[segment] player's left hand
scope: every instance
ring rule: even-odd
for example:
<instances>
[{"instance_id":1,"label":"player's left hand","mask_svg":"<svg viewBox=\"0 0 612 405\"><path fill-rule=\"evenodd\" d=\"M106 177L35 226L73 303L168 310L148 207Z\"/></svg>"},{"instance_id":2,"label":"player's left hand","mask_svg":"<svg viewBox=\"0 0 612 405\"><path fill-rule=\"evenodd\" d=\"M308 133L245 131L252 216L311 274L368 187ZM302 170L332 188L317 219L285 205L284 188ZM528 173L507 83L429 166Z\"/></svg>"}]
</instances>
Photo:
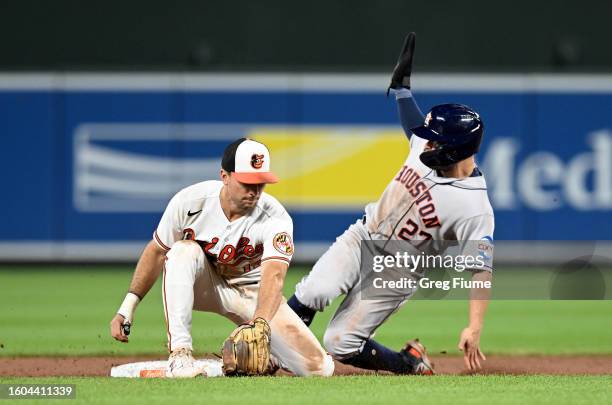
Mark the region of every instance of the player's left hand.
<instances>
[{"instance_id":1,"label":"player's left hand","mask_svg":"<svg viewBox=\"0 0 612 405\"><path fill-rule=\"evenodd\" d=\"M410 89L410 80L412 69L413 58L415 46L416 35L414 32L410 32L406 37L396 65L393 72L390 84L387 90L387 96L391 88L396 89L405 88Z\"/></svg>"},{"instance_id":2,"label":"player's left hand","mask_svg":"<svg viewBox=\"0 0 612 405\"><path fill-rule=\"evenodd\" d=\"M251 321L236 328L225 342L222 348L223 371L225 375L263 375L267 374L271 371L270 354L271 329L268 323L265 319L259 317Z\"/></svg>"},{"instance_id":3,"label":"player's left hand","mask_svg":"<svg viewBox=\"0 0 612 405\"><path fill-rule=\"evenodd\" d=\"M464 362L467 369L471 371L481 369L480 360L486 360L485 356L480 349L480 330L474 329L468 327L462 330L458 346L459 350L464 351Z\"/></svg>"}]
</instances>

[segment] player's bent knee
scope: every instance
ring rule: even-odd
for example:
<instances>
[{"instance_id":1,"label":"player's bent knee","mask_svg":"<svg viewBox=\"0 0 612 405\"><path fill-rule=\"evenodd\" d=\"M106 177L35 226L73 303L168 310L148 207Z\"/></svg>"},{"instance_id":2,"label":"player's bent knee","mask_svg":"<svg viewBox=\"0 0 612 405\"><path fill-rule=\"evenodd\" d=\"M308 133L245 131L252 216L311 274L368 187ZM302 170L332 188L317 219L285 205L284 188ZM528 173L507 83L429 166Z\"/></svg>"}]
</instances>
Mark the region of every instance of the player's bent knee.
<instances>
[{"instance_id":1,"label":"player's bent knee","mask_svg":"<svg viewBox=\"0 0 612 405\"><path fill-rule=\"evenodd\" d=\"M203 254L201 247L194 241L188 240L181 240L174 243L171 248L167 255L168 258L177 257L184 257L192 259L196 259Z\"/></svg>"},{"instance_id":2,"label":"player's bent knee","mask_svg":"<svg viewBox=\"0 0 612 405\"><path fill-rule=\"evenodd\" d=\"M322 311L340 294L334 289L327 289L319 284L318 286L308 286L304 284L298 284L296 287L295 295L302 304L316 311Z\"/></svg>"},{"instance_id":3,"label":"player's bent knee","mask_svg":"<svg viewBox=\"0 0 612 405\"><path fill-rule=\"evenodd\" d=\"M341 359L354 354L360 350L363 340L358 338L354 335L338 329L328 328L324 335L324 346L329 353L336 358Z\"/></svg>"}]
</instances>

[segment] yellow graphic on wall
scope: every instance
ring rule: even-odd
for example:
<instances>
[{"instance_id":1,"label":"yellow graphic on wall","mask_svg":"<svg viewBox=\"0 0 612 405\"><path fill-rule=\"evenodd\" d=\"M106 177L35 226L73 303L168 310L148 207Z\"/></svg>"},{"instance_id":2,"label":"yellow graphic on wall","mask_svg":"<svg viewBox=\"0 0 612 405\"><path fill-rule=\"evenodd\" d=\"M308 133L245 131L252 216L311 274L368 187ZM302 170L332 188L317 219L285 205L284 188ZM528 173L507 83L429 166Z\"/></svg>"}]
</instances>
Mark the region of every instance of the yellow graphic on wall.
<instances>
[{"instance_id":1,"label":"yellow graphic on wall","mask_svg":"<svg viewBox=\"0 0 612 405\"><path fill-rule=\"evenodd\" d=\"M394 127L318 127L282 128L264 127L254 129L247 135L266 144L271 151L272 169L280 178L280 183L267 186L265 191L276 197L287 207L302 209L361 209L367 203L376 201L386 186L402 167L409 150L409 143L402 130Z\"/></svg>"}]
</instances>

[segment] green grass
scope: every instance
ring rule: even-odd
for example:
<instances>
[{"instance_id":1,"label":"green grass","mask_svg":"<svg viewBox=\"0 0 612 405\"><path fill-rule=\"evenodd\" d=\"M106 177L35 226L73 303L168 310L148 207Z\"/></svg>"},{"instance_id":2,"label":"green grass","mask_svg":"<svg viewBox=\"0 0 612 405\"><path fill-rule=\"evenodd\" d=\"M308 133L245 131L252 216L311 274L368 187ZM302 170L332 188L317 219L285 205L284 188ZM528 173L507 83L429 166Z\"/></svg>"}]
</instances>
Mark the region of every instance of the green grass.
<instances>
[{"instance_id":1,"label":"green grass","mask_svg":"<svg viewBox=\"0 0 612 405\"><path fill-rule=\"evenodd\" d=\"M104 354L124 355L145 354L165 355L165 329L159 282L139 306L130 343L122 345L109 337L108 324L123 298L129 284L132 268L95 266L30 268L29 267L0 267L0 356L43 355L81 355ZM535 353L548 354L581 353L612 353L612 301L491 301L482 338L482 346L486 354L499 353L512 354ZM459 332L467 323L467 303L463 301L431 301L415 300L409 302L377 331L376 339L392 347L399 347L409 338L420 336L433 354L444 350L454 354ZM215 314L195 313L193 325L194 343L198 352L218 351L221 344L233 328L229 321ZM339 300L324 313L317 315L312 328L319 339ZM285 287L285 296L291 296L294 286L306 269L291 269Z\"/></svg>"},{"instance_id":2,"label":"green grass","mask_svg":"<svg viewBox=\"0 0 612 405\"><path fill-rule=\"evenodd\" d=\"M452 399L452 404L520 404L545 403L557 405L562 404L580 404L611 403L611 376L463 376L407 377L355 376L353 377L317 378L264 377L260 378L220 378L189 380L135 380L98 378L0 378L0 383L51 383L76 384L76 401L80 403L96 404L107 403L144 403L148 404L193 403L269 404L284 403L298 404L307 403L327 404L416 403L421 405L447 403Z\"/></svg>"}]
</instances>

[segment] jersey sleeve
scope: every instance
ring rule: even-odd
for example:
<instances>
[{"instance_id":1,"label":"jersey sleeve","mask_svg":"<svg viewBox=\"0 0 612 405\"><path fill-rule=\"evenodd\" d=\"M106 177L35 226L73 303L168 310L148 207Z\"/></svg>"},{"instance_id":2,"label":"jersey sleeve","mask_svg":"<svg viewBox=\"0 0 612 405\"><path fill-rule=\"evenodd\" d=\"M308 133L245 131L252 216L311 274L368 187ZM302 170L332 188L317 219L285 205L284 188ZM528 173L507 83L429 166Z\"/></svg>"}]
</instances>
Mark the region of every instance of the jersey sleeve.
<instances>
[{"instance_id":1,"label":"jersey sleeve","mask_svg":"<svg viewBox=\"0 0 612 405\"><path fill-rule=\"evenodd\" d=\"M484 214L463 220L457 227L456 235L461 247L461 254L467 262L469 260L475 262L475 266L469 266L471 270L480 270L493 271L493 265L494 241L493 239L494 221L493 215Z\"/></svg>"},{"instance_id":2,"label":"jersey sleeve","mask_svg":"<svg viewBox=\"0 0 612 405\"><path fill-rule=\"evenodd\" d=\"M269 260L283 262L289 264L294 253L293 232L293 226L291 218L287 214L287 218L271 220L269 224L264 229L263 254L261 259L262 263Z\"/></svg>"},{"instance_id":3,"label":"jersey sleeve","mask_svg":"<svg viewBox=\"0 0 612 405\"><path fill-rule=\"evenodd\" d=\"M174 243L182 238L182 214L180 200L180 193L177 193L169 202L156 229L153 234L153 238L160 247L167 251L171 248Z\"/></svg>"},{"instance_id":4,"label":"jersey sleeve","mask_svg":"<svg viewBox=\"0 0 612 405\"><path fill-rule=\"evenodd\" d=\"M424 116L409 89L401 89L395 91L396 100L397 100L399 118L403 129L408 139L411 139L412 135L412 128L422 125L424 120Z\"/></svg>"}]
</instances>

